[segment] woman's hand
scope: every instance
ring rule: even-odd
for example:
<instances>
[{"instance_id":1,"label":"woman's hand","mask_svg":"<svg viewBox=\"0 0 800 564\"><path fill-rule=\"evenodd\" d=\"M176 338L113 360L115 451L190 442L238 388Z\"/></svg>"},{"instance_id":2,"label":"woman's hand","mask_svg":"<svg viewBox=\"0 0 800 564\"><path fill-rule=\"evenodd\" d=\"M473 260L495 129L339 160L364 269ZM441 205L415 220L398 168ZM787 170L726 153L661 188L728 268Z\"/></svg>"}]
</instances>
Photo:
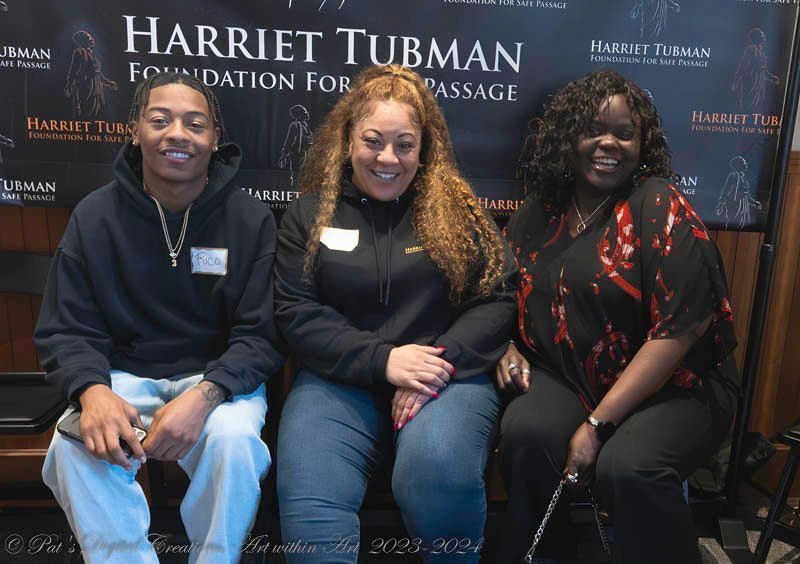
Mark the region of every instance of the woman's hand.
<instances>
[{"instance_id":1,"label":"woman's hand","mask_svg":"<svg viewBox=\"0 0 800 564\"><path fill-rule=\"evenodd\" d=\"M517 393L524 393L528 391L530 383L530 366L527 360L519 351L513 342L510 342L505 353L498 363L496 369L496 377L498 388L502 391L507 391Z\"/></svg>"},{"instance_id":2,"label":"woman's hand","mask_svg":"<svg viewBox=\"0 0 800 564\"><path fill-rule=\"evenodd\" d=\"M593 427L585 421L576 431L571 438L568 449L568 453L565 467L562 474L566 476L570 474L578 476L578 483L584 486L588 486L591 484L594 472L594 467L602 444L599 439Z\"/></svg>"},{"instance_id":3,"label":"woman's hand","mask_svg":"<svg viewBox=\"0 0 800 564\"><path fill-rule=\"evenodd\" d=\"M455 374L455 368L447 361L438 357L446 350L442 347L434 347L411 344L392 349L389 355L386 370L387 381L398 388L407 388L427 396L438 396L437 390L443 388Z\"/></svg>"},{"instance_id":4,"label":"woman's hand","mask_svg":"<svg viewBox=\"0 0 800 564\"><path fill-rule=\"evenodd\" d=\"M418 413L421 408L431 399L431 396L422 394L413 390L406 388L398 388L392 400L392 416L395 430L399 430Z\"/></svg>"}]
</instances>

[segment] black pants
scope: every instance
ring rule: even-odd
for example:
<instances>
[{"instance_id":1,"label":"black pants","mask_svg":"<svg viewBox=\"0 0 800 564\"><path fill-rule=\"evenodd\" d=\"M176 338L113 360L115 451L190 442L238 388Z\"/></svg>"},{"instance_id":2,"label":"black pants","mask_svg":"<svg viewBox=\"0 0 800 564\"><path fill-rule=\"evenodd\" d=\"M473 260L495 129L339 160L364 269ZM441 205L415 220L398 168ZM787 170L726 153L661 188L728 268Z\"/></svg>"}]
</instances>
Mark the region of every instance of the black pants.
<instances>
[{"instance_id":1,"label":"black pants","mask_svg":"<svg viewBox=\"0 0 800 564\"><path fill-rule=\"evenodd\" d=\"M601 449L596 463L593 493L600 506L611 511L614 529L614 562L620 564L686 564L700 562L697 540L692 527L690 510L683 497L682 482L694 469L708 459L728 431L735 406L735 393L719 378L705 377L699 390L663 389L636 409ZM531 390L510 403L502 419L500 443L501 463L509 498L508 508L500 535L498 563L517 562L526 552L562 473L570 439L587 414L576 394L564 381L550 374L534 369ZM566 504L559 504L559 509L548 524L543 541L544 545L574 544L564 526Z\"/></svg>"}]
</instances>

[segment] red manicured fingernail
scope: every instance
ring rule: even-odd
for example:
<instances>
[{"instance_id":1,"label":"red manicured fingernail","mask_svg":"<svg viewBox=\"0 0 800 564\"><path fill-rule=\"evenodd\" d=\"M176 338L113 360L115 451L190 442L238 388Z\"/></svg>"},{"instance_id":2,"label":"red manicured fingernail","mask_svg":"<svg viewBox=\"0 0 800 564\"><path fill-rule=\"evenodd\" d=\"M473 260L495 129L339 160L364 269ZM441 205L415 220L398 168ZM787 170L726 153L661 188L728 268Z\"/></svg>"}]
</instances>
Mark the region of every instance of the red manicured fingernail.
<instances>
[{"instance_id":1,"label":"red manicured fingernail","mask_svg":"<svg viewBox=\"0 0 800 564\"><path fill-rule=\"evenodd\" d=\"M454 377L456 376L456 369L454 366L453 371L451 376Z\"/></svg>"},{"instance_id":2,"label":"red manicured fingernail","mask_svg":"<svg viewBox=\"0 0 800 564\"><path fill-rule=\"evenodd\" d=\"M413 419L414 415L412 414L411 413L408 417L408 421L411 421Z\"/></svg>"},{"instance_id":3,"label":"red manicured fingernail","mask_svg":"<svg viewBox=\"0 0 800 564\"><path fill-rule=\"evenodd\" d=\"M442 346L438 346L434 348L437 348L439 350L445 351L447 350L446 347Z\"/></svg>"},{"instance_id":4,"label":"red manicured fingernail","mask_svg":"<svg viewBox=\"0 0 800 564\"><path fill-rule=\"evenodd\" d=\"M403 427L403 423L398 423L397 428L397 430L399 430Z\"/></svg>"},{"instance_id":5,"label":"red manicured fingernail","mask_svg":"<svg viewBox=\"0 0 800 564\"><path fill-rule=\"evenodd\" d=\"M436 399L437 398L439 397L439 394L436 392L434 392L432 397Z\"/></svg>"}]
</instances>

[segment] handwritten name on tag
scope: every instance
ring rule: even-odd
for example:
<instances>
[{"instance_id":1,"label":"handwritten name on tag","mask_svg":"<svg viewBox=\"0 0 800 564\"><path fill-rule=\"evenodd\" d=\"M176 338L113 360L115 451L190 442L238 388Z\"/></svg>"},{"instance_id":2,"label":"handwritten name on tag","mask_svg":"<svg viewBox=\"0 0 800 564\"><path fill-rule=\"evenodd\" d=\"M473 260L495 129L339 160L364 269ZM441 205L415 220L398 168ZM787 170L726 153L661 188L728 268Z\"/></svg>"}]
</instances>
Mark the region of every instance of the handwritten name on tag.
<instances>
[{"instance_id":1,"label":"handwritten name on tag","mask_svg":"<svg viewBox=\"0 0 800 564\"><path fill-rule=\"evenodd\" d=\"M323 227L320 237L320 242L329 249L340 251L352 251L358 245L359 239L359 229L344 229L329 227Z\"/></svg>"},{"instance_id":2,"label":"handwritten name on tag","mask_svg":"<svg viewBox=\"0 0 800 564\"><path fill-rule=\"evenodd\" d=\"M227 272L227 267L228 249L222 248L213 248L191 247L191 257L192 273L224 276Z\"/></svg>"}]
</instances>

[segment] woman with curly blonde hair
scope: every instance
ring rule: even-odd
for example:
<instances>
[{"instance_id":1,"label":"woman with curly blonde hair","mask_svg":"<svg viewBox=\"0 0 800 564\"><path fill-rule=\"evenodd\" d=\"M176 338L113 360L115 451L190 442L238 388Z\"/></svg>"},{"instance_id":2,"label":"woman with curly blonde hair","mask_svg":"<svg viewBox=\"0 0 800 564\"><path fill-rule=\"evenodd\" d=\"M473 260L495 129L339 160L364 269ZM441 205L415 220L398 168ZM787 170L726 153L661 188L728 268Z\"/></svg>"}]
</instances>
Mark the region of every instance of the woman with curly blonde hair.
<instances>
[{"instance_id":1,"label":"woman with curly blonde hair","mask_svg":"<svg viewBox=\"0 0 800 564\"><path fill-rule=\"evenodd\" d=\"M496 228L457 169L446 122L432 94L418 74L403 67L390 65L363 70L317 131L301 177L301 197L285 214L280 230L276 272L276 319L300 367L282 414L278 444L278 488L283 542L302 541L317 549L286 555L290 561L355 562L359 554L340 550L342 538L352 545L359 540L358 514L370 477L379 466L394 459L392 489L410 535L403 550L432 559L479 560L486 506L483 477L490 437L501 405L488 373L504 352L514 312L514 261Z\"/></svg>"}]
</instances>

